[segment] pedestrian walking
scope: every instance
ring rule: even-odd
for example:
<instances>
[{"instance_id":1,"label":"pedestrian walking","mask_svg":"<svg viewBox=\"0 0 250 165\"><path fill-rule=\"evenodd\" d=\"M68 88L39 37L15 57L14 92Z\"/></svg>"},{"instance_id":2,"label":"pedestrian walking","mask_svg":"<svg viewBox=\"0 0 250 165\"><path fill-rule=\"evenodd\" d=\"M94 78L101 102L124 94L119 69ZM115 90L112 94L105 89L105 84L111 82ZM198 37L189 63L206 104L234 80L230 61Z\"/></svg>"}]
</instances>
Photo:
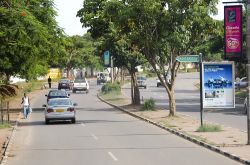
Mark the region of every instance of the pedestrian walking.
<instances>
[{"instance_id":1,"label":"pedestrian walking","mask_svg":"<svg viewBox=\"0 0 250 165\"><path fill-rule=\"evenodd\" d=\"M50 75L48 79L49 88L51 88L51 80Z\"/></svg>"},{"instance_id":2,"label":"pedestrian walking","mask_svg":"<svg viewBox=\"0 0 250 165\"><path fill-rule=\"evenodd\" d=\"M27 118L29 113L30 104L29 97L25 94L27 93L24 93L24 97L22 97L22 102L21 103L23 107L23 114L24 118Z\"/></svg>"}]
</instances>

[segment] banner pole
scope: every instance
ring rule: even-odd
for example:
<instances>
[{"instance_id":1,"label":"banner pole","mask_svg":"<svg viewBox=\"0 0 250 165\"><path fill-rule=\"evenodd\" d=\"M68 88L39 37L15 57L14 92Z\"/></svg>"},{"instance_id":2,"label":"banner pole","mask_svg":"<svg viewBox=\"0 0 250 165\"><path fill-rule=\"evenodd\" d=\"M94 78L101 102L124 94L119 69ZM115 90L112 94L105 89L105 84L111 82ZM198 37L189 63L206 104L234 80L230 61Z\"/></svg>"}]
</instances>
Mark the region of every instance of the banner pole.
<instances>
[{"instance_id":1,"label":"banner pole","mask_svg":"<svg viewBox=\"0 0 250 165\"><path fill-rule=\"evenodd\" d=\"M203 125L203 87L202 72L203 69L202 64L202 53L200 53L199 56L199 61L200 75L200 114L201 124L201 128Z\"/></svg>"}]
</instances>

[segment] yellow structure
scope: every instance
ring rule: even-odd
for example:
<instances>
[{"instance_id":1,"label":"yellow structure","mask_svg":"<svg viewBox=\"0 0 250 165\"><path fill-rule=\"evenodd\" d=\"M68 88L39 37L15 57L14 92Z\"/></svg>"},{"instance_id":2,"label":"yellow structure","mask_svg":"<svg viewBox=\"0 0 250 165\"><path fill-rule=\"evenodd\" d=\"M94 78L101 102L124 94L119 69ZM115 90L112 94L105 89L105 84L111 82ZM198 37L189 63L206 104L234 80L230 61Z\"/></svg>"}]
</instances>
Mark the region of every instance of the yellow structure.
<instances>
[{"instance_id":1,"label":"yellow structure","mask_svg":"<svg viewBox=\"0 0 250 165\"><path fill-rule=\"evenodd\" d=\"M47 76L49 77L50 75L51 79L56 79L61 78L61 70L58 68L51 68L50 67L49 72Z\"/></svg>"}]
</instances>

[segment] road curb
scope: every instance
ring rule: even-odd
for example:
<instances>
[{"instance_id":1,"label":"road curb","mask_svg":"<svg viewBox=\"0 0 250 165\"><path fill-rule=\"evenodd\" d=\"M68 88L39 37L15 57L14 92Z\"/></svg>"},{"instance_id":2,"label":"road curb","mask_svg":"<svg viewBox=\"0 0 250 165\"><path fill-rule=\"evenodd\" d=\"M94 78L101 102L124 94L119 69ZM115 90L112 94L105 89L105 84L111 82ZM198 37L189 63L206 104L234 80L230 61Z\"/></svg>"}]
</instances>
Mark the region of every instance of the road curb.
<instances>
[{"instance_id":1,"label":"road curb","mask_svg":"<svg viewBox=\"0 0 250 165\"><path fill-rule=\"evenodd\" d=\"M5 165L6 162L7 164L7 160L9 156L11 146L12 146L14 139L15 135L18 125L21 114L21 112L20 112L15 122L15 124L12 129L10 137L9 136L6 142L5 142L3 155L1 155L0 165Z\"/></svg>"},{"instance_id":2,"label":"road curb","mask_svg":"<svg viewBox=\"0 0 250 165\"><path fill-rule=\"evenodd\" d=\"M239 156L232 154L226 151L220 149L220 148L213 146L209 144L196 139L190 136L183 133L167 127L155 122L145 118L137 115L131 112L127 111L127 110L115 105L103 99L97 93L97 97L102 101L109 105L126 113L134 117L149 123L161 128L170 132L178 136L190 141L206 148L213 151L223 155L227 157L237 161L244 164L250 165L250 161L244 158L239 157Z\"/></svg>"}]
</instances>

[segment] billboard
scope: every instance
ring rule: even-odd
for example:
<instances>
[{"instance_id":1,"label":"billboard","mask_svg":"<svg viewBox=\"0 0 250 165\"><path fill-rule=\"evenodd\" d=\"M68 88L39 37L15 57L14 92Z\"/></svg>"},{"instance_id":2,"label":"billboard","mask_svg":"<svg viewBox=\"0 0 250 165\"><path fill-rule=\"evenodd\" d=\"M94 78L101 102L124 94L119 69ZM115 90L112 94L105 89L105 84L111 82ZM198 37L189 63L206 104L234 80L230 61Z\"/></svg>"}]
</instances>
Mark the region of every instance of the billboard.
<instances>
[{"instance_id":1,"label":"billboard","mask_svg":"<svg viewBox=\"0 0 250 165\"><path fill-rule=\"evenodd\" d=\"M234 108L235 106L235 98L234 77L234 64L233 62L230 62L226 63L202 63L203 67L202 72L202 90L203 108Z\"/></svg>"},{"instance_id":2,"label":"billboard","mask_svg":"<svg viewBox=\"0 0 250 165\"><path fill-rule=\"evenodd\" d=\"M240 5L237 5L233 6L225 6L224 9L224 51L225 59L234 60L240 60L242 56L242 6Z\"/></svg>"},{"instance_id":3,"label":"billboard","mask_svg":"<svg viewBox=\"0 0 250 165\"><path fill-rule=\"evenodd\" d=\"M110 63L110 55L109 51L105 51L103 55L104 67L110 67L111 66Z\"/></svg>"}]
</instances>

